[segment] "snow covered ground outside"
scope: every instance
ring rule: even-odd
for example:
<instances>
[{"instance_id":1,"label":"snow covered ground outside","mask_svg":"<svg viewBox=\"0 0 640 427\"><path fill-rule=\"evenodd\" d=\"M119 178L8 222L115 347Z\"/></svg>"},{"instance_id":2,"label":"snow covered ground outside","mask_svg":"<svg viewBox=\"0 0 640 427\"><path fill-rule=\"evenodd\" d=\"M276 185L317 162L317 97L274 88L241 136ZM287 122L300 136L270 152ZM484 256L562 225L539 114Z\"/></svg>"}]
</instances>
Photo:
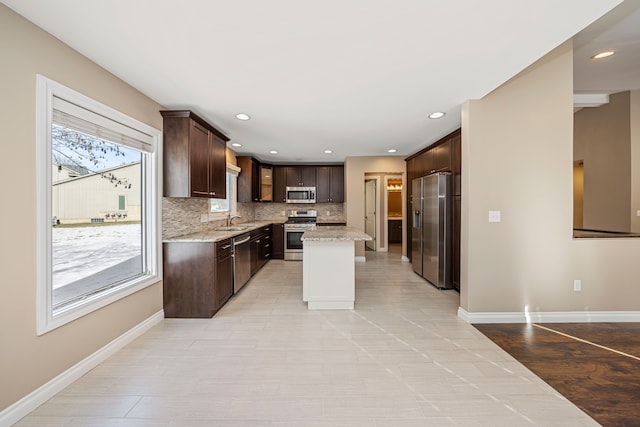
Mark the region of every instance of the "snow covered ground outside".
<instances>
[{"instance_id":1,"label":"snow covered ground outside","mask_svg":"<svg viewBox=\"0 0 640 427\"><path fill-rule=\"evenodd\" d=\"M90 226L67 228L60 228L54 227L52 231L52 255L53 289L63 286L104 270L139 255L141 251L141 224L118 224L106 226Z\"/></svg>"}]
</instances>

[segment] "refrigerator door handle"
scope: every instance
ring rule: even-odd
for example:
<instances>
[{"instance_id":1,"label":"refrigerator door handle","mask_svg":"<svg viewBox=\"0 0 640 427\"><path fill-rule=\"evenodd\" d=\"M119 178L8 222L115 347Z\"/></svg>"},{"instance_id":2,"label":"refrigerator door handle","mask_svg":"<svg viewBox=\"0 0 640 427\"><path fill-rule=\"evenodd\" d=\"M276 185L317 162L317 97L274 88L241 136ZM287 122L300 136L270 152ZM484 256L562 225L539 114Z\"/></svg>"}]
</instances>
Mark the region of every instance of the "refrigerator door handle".
<instances>
[{"instance_id":1,"label":"refrigerator door handle","mask_svg":"<svg viewBox=\"0 0 640 427\"><path fill-rule=\"evenodd\" d=\"M414 213L413 220L413 224L414 228L420 228L421 223L420 220L420 210L414 210L413 215Z\"/></svg>"}]
</instances>

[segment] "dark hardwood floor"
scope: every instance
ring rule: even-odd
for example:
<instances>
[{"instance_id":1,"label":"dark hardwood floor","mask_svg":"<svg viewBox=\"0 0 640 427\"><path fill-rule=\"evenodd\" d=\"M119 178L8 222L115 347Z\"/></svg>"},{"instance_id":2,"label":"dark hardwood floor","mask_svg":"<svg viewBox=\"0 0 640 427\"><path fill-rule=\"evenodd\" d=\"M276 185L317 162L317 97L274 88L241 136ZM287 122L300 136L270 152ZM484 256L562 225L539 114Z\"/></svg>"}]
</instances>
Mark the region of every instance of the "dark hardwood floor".
<instances>
[{"instance_id":1,"label":"dark hardwood floor","mask_svg":"<svg viewBox=\"0 0 640 427\"><path fill-rule=\"evenodd\" d=\"M640 323L556 323L552 324L476 324L475 327L603 426L640 426Z\"/></svg>"}]
</instances>

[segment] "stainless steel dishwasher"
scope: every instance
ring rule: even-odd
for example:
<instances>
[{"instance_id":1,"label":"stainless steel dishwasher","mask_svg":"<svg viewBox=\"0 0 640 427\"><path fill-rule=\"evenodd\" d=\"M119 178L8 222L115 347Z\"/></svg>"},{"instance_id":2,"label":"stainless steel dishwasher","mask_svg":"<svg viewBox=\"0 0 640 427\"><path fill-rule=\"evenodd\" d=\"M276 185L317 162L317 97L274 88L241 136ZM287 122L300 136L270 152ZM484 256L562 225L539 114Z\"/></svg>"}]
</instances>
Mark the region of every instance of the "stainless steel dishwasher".
<instances>
[{"instance_id":1,"label":"stainless steel dishwasher","mask_svg":"<svg viewBox=\"0 0 640 427\"><path fill-rule=\"evenodd\" d=\"M234 237L233 242L234 249L233 253L234 279L234 293L237 293L249 280L251 276L251 260L250 233L246 233L239 236Z\"/></svg>"}]
</instances>

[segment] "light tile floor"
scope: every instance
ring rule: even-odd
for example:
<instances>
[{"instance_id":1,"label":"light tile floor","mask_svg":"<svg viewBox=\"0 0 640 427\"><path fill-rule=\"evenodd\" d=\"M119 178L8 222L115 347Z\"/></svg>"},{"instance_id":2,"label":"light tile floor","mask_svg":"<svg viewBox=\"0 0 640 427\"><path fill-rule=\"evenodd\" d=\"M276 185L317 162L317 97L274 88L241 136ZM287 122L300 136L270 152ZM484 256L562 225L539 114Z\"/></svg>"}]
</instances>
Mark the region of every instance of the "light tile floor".
<instances>
[{"instance_id":1,"label":"light tile floor","mask_svg":"<svg viewBox=\"0 0 640 427\"><path fill-rule=\"evenodd\" d=\"M599 425L475 329L455 316L460 296L454 291L439 291L413 273L410 264L401 263L399 254L367 252L367 263L357 264L356 309L352 311L308 311L301 299L302 263L272 260L212 320L165 320L19 422L18 426L366 426L382 427L435 426L586 426Z\"/></svg>"}]
</instances>

